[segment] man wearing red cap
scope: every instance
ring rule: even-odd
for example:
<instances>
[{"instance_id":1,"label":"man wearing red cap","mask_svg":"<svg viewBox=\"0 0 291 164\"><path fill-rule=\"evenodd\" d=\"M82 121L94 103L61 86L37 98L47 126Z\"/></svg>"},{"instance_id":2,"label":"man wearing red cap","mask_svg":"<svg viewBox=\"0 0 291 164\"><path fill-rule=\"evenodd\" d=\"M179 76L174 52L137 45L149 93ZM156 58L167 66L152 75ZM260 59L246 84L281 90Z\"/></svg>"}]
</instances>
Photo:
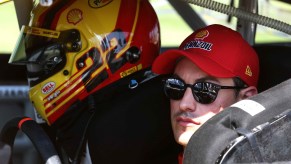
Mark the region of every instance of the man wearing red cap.
<instances>
[{"instance_id":1,"label":"man wearing red cap","mask_svg":"<svg viewBox=\"0 0 291 164\"><path fill-rule=\"evenodd\" d=\"M169 50L161 54L154 62L152 69L156 74L167 74L171 75L164 80L164 91L167 97L170 98L171 116L171 122L175 140L185 148L192 134L204 123L213 116L225 108L238 101L249 97L253 95L257 94L257 84L259 73L259 63L257 54L251 46L243 39L239 33L231 29L221 25L214 24L201 29L197 30L185 39L177 50Z\"/></svg>"}]
</instances>

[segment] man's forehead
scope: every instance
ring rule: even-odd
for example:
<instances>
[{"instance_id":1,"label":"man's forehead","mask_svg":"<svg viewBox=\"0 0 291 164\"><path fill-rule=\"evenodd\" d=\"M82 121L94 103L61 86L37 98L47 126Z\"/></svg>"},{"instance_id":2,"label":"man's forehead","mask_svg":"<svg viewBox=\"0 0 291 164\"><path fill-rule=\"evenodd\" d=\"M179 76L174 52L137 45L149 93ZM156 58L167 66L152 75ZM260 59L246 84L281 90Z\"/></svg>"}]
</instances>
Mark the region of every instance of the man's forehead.
<instances>
[{"instance_id":1,"label":"man's forehead","mask_svg":"<svg viewBox=\"0 0 291 164\"><path fill-rule=\"evenodd\" d=\"M202 70L194 63L187 58L186 57L182 57L178 59L174 69L173 76L178 77L183 80L187 80L191 79L192 84L193 83L198 82L202 82L209 81L207 82L225 83L230 84L233 82L233 78L225 78L215 77L208 74Z\"/></svg>"}]
</instances>

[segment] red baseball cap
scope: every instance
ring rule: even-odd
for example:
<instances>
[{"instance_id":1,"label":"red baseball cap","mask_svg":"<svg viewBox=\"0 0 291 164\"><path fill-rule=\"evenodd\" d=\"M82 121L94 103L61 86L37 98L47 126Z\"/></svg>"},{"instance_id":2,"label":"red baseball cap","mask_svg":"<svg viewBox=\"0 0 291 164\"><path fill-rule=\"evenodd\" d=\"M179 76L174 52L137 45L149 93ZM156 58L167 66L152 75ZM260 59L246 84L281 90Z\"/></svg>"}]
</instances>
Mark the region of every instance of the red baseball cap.
<instances>
[{"instance_id":1,"label":"red baseball cap","mask_svg":"<svg viewBox=\"0 0 291 164\"><path fill-rule=\"evenodd\" d=\"M242 37L239 33L227 27L218 24L214 24L197 30L185 39L181 44L178 49L168 50L158 56L155 60L152 67L152 72L159 74L168 74L173 73L178 58L179 59L182 57L187 57L202 70L208 74L215 77L222 78L226 78L239 77L246 83L250 86L257 86L258 79L259 73L259 60L257 55L255 51Z\"/></svg>"}]
</instances>

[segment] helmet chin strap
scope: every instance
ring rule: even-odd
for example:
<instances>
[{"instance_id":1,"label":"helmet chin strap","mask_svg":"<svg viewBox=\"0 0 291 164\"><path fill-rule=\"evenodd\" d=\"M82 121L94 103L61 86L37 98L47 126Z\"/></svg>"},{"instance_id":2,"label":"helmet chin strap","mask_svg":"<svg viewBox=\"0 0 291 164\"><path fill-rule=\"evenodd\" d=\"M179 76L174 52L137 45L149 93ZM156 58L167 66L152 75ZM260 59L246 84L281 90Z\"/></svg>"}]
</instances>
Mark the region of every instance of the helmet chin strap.
<instances>
[{"instance_id":1,"label":"helmet chin strap","mask_svg":"<svg viewBox=\"0 0 291 164\"><path fill-rule=\"evenodd\" d=\"M79 101L72 105L63 116L50 127L56 131L56 139L57 145L61 145L57 148L61 149L62 157L61 155L62 160L67 161L70 163L75 164L80 163L81 157L82 157L82 153L85 149L86 138L86 134L89 126L96 110L96 107L94 99L92 95L90 95L83 101ZM78 143L78 144L72 146L71 142ZM72 134L80 134L78 135L70 135ZM70 149L66 149L67 146Z\"/></svg>"},{"instance_id":2,"label":"helmet chin strap","mask_svg":"<svg viewBox=\"0 0 291 164\"><path fill-rule=\"evenodd\" d=\"M81 159L82 152L85 148L86 144L86 133L92 119L94 115L94 111L96 110L96 106L94 100L92 96L89 96L88 99L87 104L88 102L88 109L89 113L91 113L91 115L89 115L89 117L85 125L81 140L80 141L78 147L76 151L76 153L72 162L72 164L79 164Z\"/></svg>"}]
</instances>

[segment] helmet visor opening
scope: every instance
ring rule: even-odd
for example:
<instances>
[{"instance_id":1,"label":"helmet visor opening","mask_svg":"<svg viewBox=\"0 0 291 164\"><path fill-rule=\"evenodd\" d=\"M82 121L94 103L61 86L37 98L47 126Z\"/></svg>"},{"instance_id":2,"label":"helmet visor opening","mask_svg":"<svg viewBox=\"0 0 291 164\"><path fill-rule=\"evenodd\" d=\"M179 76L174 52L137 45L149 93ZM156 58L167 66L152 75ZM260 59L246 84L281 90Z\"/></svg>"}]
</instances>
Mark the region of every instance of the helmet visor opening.
<instances>
[{"instance_id":1,"label":"helmet visor opening","mask_svg":"<svg viewBox=\"0 0 291 164\"><path fill-rule=\"evenodd\" d=\"M66 52L76 52L80 51L81 47L81 43L80 34L78 30L74 29L62 31L62 32L45 29L37 28L33 27L23 26L16 46L9 60L9 63L16 64L23 64L27 65L27 70L28 76L32 77L46 75L55 73L61 69L62 69L65 64L66 60Z\"/></svg>"}]
</instances>

